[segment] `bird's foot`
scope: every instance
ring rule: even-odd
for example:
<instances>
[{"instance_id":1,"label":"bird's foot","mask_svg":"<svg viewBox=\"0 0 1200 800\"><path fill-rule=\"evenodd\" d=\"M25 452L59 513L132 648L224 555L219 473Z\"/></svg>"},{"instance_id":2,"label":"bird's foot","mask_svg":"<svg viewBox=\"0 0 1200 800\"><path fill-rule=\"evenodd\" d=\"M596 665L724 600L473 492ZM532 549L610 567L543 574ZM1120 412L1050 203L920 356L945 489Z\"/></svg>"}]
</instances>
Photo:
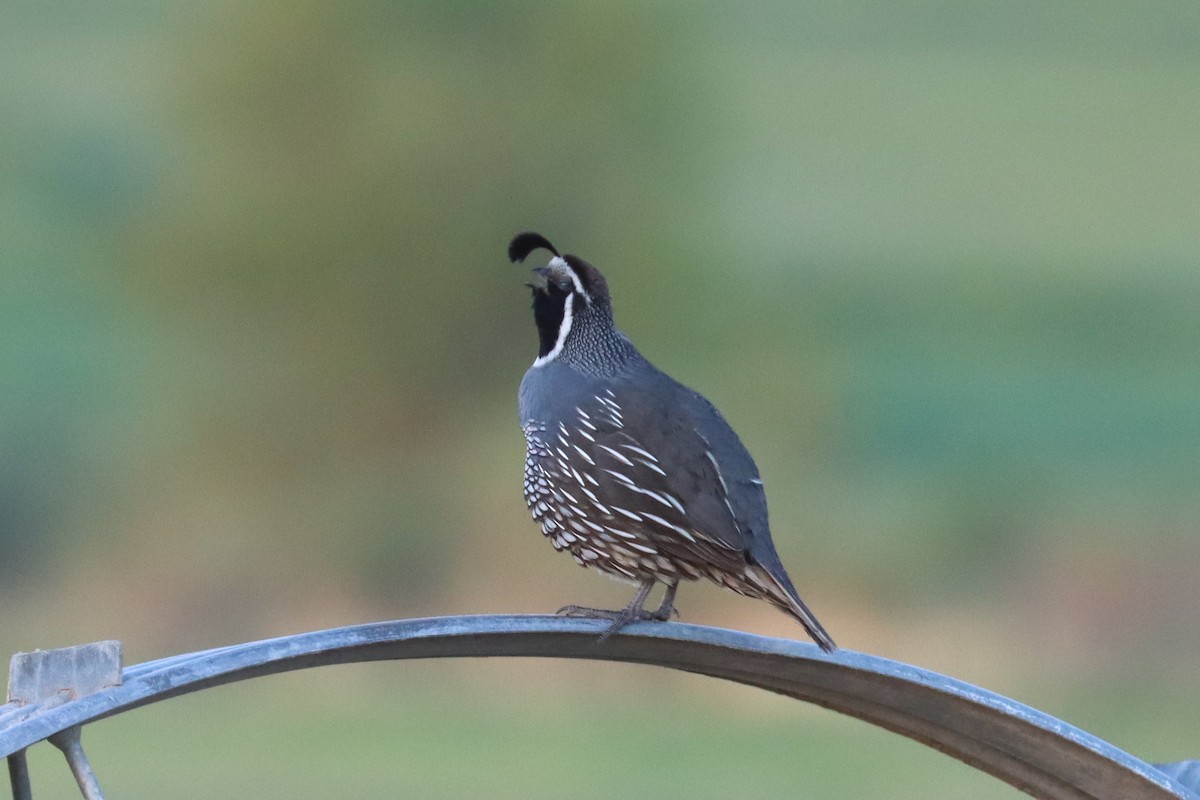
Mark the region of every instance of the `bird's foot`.
<instances>
[{"instance_id":1,"label":"bird's foot","mask_svg":"<svg viewBox=\"0 0 1200 800\"><path fill-rule=\"evenodd\" d=\"M674 583L668 586L660 606L650 615L652 619L663 621L669 621L672 615L678 616L678 612L674 607L673 603L678 584Z\"/></svg>"},{"instance_id":2,"label":"bird's foot","mask_svg":"<svg viewBox=\"0 0 1200 800\"><path fill-rule=\"evenodd\" d=\"M655 616L657 612L651 612L639 607L637 608L630 607L618 612L611 612L612 623L599 637L597 644L600 644L626 626L636 621L659 621L660 617Z\"/></svg>"},{"instance_id":3,"label":"bird's foot","mask_svg":"<svg viewBox=\"0 0 1200 800\"><path fill-rule=\"evenodd\" d=\"M611 610L575 605L568 605L559 609L555 614L562 616L580 618L594 618L615 620L621 617L625 612L625 610Z\"/></svg>"},{"instance_id":4,"label":"bird's foot","mask_svg":"<svg viewBox=\"0 0 1200 800\"><path fill-rule=\"evenodd\" d=\"M644 612L647 619L658 621L668 621L673 617L680 617L679 613L677 609L673 607L665 609L661 607L652 612Z\"/></svg>"},{"instance_id":5,"label":"bird's foot","mask_svg":"<svg viewBox=\"0 0 1200 800\"><path fill-rule=\"evenodd\" d=\"M601 609L574 605L568 605L558 610L557 615L580 618L608 619L611 623L600 636L598 643L603 642L629 624L639 621L664 621L669 620L671 613L678 613L673 609L669 609L665 614L661 608L654 611L650 611L640 608L628 608L620 610Z\"/></svg>"},{"instance_id":6,"label":"bird's foot","mask_svg":"<svg viewBox=\"0 0 1200 800\"><path fill-rule=\"evenodd\" d=\"M674 611L673 602L677 584L669 584L660 607L652 612L644 609L643 605L655 582L653 578L642 582L636 595L625 609L617 611L578 606L566 606L558 610L559 615L598 618L612 620L612 624L603 632L596 644L601 643L630 623L641 620L668 621Z\"/></svg>"}]
</instances>

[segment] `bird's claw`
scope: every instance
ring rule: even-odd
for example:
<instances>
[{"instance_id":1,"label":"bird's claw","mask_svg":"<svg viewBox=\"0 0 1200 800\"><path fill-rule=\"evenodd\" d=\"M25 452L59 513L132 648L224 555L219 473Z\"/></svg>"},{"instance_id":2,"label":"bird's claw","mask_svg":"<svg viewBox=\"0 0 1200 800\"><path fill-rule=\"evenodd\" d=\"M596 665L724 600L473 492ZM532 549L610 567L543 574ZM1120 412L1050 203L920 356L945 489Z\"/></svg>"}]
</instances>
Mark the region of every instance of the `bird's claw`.
<instances>
[{"instance_id":1,"label":"bird's claw","mask_svg":"<svg viewBox=\"0 0 1200 800\"><path fill-rule=\"evenodd\" d=\"M594 618L615 620L620 618L624 611L619 611L595 608L576 605L567 605L557 610L556 615L577 618Z\"/></svg>"},{"instance_id":2,"label":"bird's claw","mask_svg":"<svg viewBox=\"0 0 1200 800\"><path fill-rule=\"evenodd\" d=\"M603 642L629 624L639 621L668 621L672 615L678 616L677 610L672 608L665 612L661 609L652 612L641 608L616 610L603 609L574 605L568 605L557 610L557 615L578 618L608 619L611 623L600 636L598 643Z\"/></svg>"}]
</instances>

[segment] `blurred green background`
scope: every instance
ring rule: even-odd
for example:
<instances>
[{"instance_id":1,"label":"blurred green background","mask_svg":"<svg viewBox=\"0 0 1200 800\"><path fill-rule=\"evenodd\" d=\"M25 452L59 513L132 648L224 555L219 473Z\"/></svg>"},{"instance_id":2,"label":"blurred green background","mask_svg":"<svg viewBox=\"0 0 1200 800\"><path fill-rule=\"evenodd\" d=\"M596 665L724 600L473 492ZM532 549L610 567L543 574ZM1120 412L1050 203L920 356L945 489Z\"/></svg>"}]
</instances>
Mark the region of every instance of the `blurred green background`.
<instances>
[{"instance_id":1,"label":"blurred green background","mask_svg":"<svg viewBox=\"0 0 1200 800\"><path fill-rule=\"evenodd\" d=\"M776 544L804 596L843 646L917 663L1016 697L1154 761L1198 757L1200 473L1200 42L1197 4L1015 3L270 3L256 1L8 5L0 26L0 654L119 637L129 661L365 620L439 614L550 611L567 602L621 606L629 592L555 554L528 518L519 493L523 455L514 392L536 349L523 268L506 264L511 234L534 228L607 272L620 325L658 365L709 395L741 433L766 478ZM415 795L425 797L1016 797L1018 792L930 750L834 714L694 677L606 664L485 661L336 668L207 692L92 725L86 736L103 783L118 797ZM679 598L684 620L803 638L783 614L707 585L687 585ZM73 793L56 752L31 751L35 785Z\"/></svg>"}]
</instances>

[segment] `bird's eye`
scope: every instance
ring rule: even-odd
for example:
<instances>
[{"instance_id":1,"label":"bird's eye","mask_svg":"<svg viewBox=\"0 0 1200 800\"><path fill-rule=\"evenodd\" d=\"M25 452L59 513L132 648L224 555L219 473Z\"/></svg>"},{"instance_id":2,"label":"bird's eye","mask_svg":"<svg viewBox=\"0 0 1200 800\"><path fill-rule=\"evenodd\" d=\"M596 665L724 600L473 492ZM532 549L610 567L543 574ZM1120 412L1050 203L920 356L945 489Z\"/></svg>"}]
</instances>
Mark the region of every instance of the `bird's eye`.
<instances>
[{"instance_id":1,"label":"bird's eye","mask_svg":"<svg viewBox=\"0 0 1200 800\"><path fill-rule=\"evenodd\" d=\"M558 289L565 294L572 292L574 288L572 281L565 279L559 279L556 283Z\"/></svg>"}]
</instances>

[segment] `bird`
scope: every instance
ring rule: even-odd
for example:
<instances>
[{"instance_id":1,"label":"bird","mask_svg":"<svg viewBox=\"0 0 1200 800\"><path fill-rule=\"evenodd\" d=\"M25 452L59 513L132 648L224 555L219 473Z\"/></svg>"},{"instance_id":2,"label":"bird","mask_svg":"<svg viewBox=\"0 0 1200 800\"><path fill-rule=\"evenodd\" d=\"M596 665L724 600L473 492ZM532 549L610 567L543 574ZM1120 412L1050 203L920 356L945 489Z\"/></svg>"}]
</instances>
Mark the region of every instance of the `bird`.
<instances>
[{"instance_id":1,"label":"bird","mask_svg":"<svg viewBox=\"0 0 1200 800\"><path fill-rule=\"evenodd\" d=\"M523 494L533 518L558 551L568 550L577 562L639 587L628 607L616 611L571 605L558 610L561 615L611 619L602 639L637 620L670 620L678 583L706 578L744 596L764 599L797 620L823 651L835 651L835 642L799 596L774 547L769 530L764 485L751 455L722 415L706 398L657 369L615 325L608 282L598 269L575 255L561 254L543 235L529 231L514 236L507 251L512 263L522 262L537 249L552 254L547 265L531 269L532 311L539 339L539 353L524 375L518 393L519 418L526 442ZM643 608L652 590L659 583L666 585L662 602L655 611Z\"/></svg>"}]
</instances>

